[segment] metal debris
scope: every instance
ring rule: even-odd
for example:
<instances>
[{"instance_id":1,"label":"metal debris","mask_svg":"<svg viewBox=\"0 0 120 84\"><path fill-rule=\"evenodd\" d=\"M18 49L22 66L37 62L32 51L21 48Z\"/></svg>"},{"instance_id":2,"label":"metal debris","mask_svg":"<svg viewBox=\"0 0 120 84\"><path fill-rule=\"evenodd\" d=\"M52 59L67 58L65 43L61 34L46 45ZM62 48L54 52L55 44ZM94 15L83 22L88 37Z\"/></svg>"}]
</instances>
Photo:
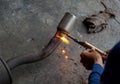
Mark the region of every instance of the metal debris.
<instances>
[{"instance_id":1,"label":"metal debris","mask_svg":"<svg viewBox=\"0 0 120 84\"><path fill-rule=\"evenodd\" d=\"M87 32L90 33L96 33L100 32L106 28L107 22L110 18L114 18L115 17L115 13L113 12L111 8L107 8L103 2L100 3L105 7L105 10L104 11L100 11L98 14L94 14L90 16L85 18L83 22L84 24L87 28Z\"/></svg>"}]
</instances>

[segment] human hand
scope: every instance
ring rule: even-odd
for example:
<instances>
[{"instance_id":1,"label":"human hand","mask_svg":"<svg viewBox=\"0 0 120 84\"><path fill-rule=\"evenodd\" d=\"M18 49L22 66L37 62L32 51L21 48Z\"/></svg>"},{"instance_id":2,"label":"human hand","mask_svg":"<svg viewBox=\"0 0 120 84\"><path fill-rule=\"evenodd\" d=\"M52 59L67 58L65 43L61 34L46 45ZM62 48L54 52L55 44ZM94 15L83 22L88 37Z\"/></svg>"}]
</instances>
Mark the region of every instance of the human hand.
<instances>
[{"instance_id":1,"label":"human hand","mask_svg":"<svg viewBox=\"0 0 120 84\"><path fill-rule=\"evenodd\" d=\"M111 51L111 49L105 51L107 54L107 56L102 56L103 61L106 61L108 56Z\"/></svg>"},{"instance_id":2,"label":"human hand","mask_svg":"<svg viewBox=\"0 0 120 84\"><path fill-rule=\"evenodd\" d=\"M86 50L82 51L80 55L81 57L81 62L83 65L87 70L91 70L92 69L92 65L95 64L101 64L99 65L103 66L103 62L102 55L100 54L93 48L94 49Z\"/></svg>"}]
</instances>

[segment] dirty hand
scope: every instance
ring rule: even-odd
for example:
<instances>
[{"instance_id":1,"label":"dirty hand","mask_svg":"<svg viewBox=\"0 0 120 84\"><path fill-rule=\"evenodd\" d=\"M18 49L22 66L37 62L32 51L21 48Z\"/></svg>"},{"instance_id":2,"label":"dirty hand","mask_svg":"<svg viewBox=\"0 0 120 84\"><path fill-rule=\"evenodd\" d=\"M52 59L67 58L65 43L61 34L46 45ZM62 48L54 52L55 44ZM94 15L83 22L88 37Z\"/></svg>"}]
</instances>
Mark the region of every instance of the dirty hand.
<instances>
[{"instance_id":1,"label":"dirty hand","mask_svg":"<svg viewBox=\"0 0 120 84\"><path fill-rule=\"evenodd\" d=\"M101 64L99 65L103 66L103 62L102 55L100 54L93 48L94 49L86 50L82 51L80 55L81 57L81 62L83 65L87 70L91 70L94 63L95 64Z\"/></svg>"}]
</instances>

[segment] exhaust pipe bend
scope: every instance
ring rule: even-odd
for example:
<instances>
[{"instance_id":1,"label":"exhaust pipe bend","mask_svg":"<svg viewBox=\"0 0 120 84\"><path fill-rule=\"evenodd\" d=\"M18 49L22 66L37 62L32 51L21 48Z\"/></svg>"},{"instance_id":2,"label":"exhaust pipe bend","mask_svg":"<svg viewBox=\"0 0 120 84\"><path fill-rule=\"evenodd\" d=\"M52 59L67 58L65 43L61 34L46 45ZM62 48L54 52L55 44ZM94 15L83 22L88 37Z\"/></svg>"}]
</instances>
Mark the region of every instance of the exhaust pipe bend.
<instances>
[{"instance_id":1,"label":"exhaust pipe bend","mask_svg":"<svg viewBox=\"0 0 120 84\"><path fill-rule=\"evenodd\" d=\"M7 63L9 67L11 70L15 68L20 65L31 63L42 60L43 59L47 57L52 54L57 47L58 47L61 42L61 40L57 38L55 38L55 35L50 41L46 47L41 51L38 53L25 56L18 56L20 57L17 56L12 58L8 60L7 59Z\"/></svg>"}]
</instances>

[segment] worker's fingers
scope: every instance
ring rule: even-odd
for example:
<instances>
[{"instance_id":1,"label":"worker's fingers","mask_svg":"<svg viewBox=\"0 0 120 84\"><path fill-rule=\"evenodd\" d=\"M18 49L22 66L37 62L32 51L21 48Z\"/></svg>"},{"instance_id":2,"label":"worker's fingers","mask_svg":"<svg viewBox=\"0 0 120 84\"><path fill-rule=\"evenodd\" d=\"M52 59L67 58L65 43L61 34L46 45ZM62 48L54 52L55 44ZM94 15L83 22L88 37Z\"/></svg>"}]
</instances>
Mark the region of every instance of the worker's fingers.
<instances>
[{"instance_id":1,"label":"worker's fingers","mask_svg":"<svg viewBox=\"0 0 120 84\"><path fill-rule=\"evenodd\" d=\"M83 51L89 52L93 52L97 50L93 47L92 49L87 49Z\"/></svg>"},{"instance_id":2,"label":"worker's fingers","mask_svg":"<svg viewBox=\"0 0 120 84\"><path fill-rule=\"evenodd\" d=\"M83 56L80 61L80 62L87 70L91 70L92 69L93 61L88 59Z\"/></svg>"},{"instance_id":3,"label":"worker's fingers","mask_svg":"<svg viewBox=\"0 0 120 84\"><path fill-rule=\"evenodd\" d=\"M95 51L96 51L94 47L91 49L90 48L90 52Z\"/></svg>"},{"instance_id":4,"label":"worker's fingers","mask_svg":"<svg viewBox=\"0 0 120 84\"><path fill-rule=\"evenodd\" d=\"M107 60L107 56L102 56L103 61Z\"/></svg>"},{"instance_id":5,"label":"worker's fingers","mask_svg":"<svg viewBox=\"0 0 120 84\"><path fill-rule=\"evenodd\" d=\"M107 57L109 56L105 56L103 55L102 57L103 61L107 60ZM106 50L105 53L106 51L107 55L112 51L110 50Z\"/></svg>"},{"instance_id":6,"label":"worker's fingers","mask_svg":"<svg viewBox=\"0 0 120 84\"><path fill-rule=\"evenodd\" d=\"M86 55L88 55L86 54L90 51L86 50L83 50L85 51L82 51L81 55L82 57Z\"/></svg>"},{"instance_id":7,"label":"worker's fingers","mask_svg":"<svg viewBox=\"0 0 120 84\"><path fill-rule=\"evenodd\" d=\"M112 51L110 50L104 51L107 53L108 54Z\"/></svg>"},{"instance_id":8,"label":"worker's fingers","mask_svg":"<svg viewBox=\"0 0 120 84\"><path fill-rule=\"evenodd\" d=\"M82 54L87 55L88 55L92 52L98 52L94 49L96 48L91 48L93 49L87 49L82 52Z\"/></svg>"}]
</instances>

